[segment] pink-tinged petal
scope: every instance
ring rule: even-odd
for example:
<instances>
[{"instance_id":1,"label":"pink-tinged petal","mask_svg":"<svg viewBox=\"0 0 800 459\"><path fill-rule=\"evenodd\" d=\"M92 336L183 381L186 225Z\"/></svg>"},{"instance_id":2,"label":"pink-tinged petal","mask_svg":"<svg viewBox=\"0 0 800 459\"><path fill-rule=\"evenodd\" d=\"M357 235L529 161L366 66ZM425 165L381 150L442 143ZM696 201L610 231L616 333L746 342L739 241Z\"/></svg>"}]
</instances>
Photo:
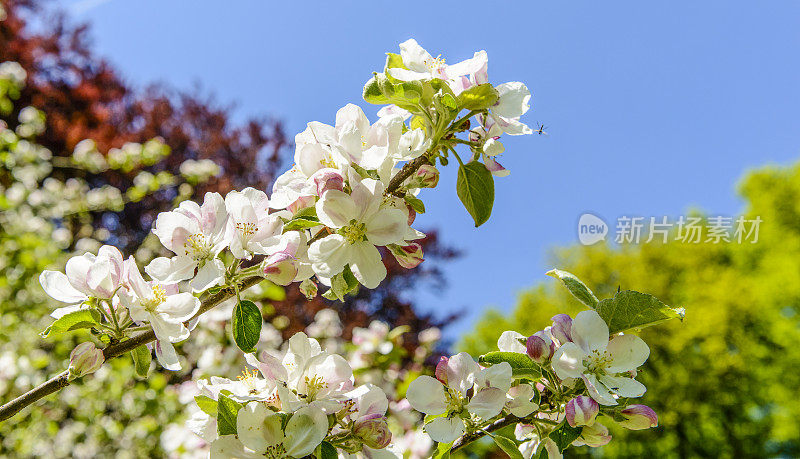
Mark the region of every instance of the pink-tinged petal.
<instances>
[{"instance_id":1,"label":"pink-tinged petal","mask_svg":"<svg viewBox=\"0 0 800 459\"><path fill-rule=\"evenodd\" d=\"M382 201L383 185L381 182L371 179L365 179L360 182L355 183L352 187L353 189L351 195L357 209L357 216L355 217L358 221L367 222L379 209Z\"/></svg>"},{"instance_id":2,"label":"pink-tinged petal","mask_svg":"<svg viewBox=\"0 0 800 459\"><path fill-rule=\"evenodd\" d=\"M514 136L517 135L528 135L534 133L530 127L516 119L504 118L498 115L490 113L496 124L494 125L503 133Z\"/></svg>"},{"instance_id":3,"label":"pink-tinged petal","mask_svg":"<svg viewBox=\"0 0 800 459\"><path fill-rule=\"evenodd\" d=\"M280 252L267 258L262 264L262 271L265 278L276 284L284 286L289 285L294 279L298 272L297 261L293 256Z\"/></svg>"},{"instance_id":4,"label":"pink-tinged petal","mask_svg":"<svg viewBox=\"0 0 800 459\"><path fill-rule=\"evenodd\" d=\"M280 382L288 380L288 375L286 369L282 364L280 360L265 351L261 355L259 360L252 353L245 354L245 359L248 364L258 369L264 378L271 381Z\"/></svg>"},{"instance_id":5,"label":"pink-tinged petal","mask_svg":"<svg viewBox=\"0 0 800 459\"><path fill-rule=\"evenodd\" d=\"M563 345L557 349L552 359L552 367L559 378L563 379L580 377L584 369L583 361L586 357L586 353L574 343L569 342Z\"/></svg>"},{"instance_id":6,"label":"pink-tinged petal","mask_svg":"<svg viewBox=\"0 0 800 459\"><path fill-rule=\"evenodd\" d=\"M126 260L128 277L127 275L127 284L132 290L134 295L140 298L148 298L152 296L152 287L145 281L137 267L133 255Z\"/></svg>"},{"instance_id":7,"label":"pink-tinged petal","mask_svg":"<svg viewBox=\"0 0 800 459\"><path fill-rule=\"evenodd\" d=\"M335 234L326 237L311 244L308 251L309 258L313 265L314 271L319 275L330 278L342 271L344 267L350 260L350 245L341 235Z\"/></svg>"},{"instance_id":8,"label":"pink-tinged petal","mask_svg":"<svg viewBox=\"0 0 800 459\"><path fill-rule=\"evenodd\" d=\"M468 411L486 420L490 419L500 413L506 402L506 396L505 391L495 388L484 388L479 391L470 401L467 405Z\"/></svg>"},{"instance_id":9,"label":"pink-tinged petal","mask_svg":"<svg viewBox=\"0 0 800 459\"><path fill-rule=\"evenodd\" d=\"M465 428L462 420L459 418L440 417L442 418L436 418L424 426L424 430L434 441L442 443L450 443L465 433Z\"/></svg>"},{"instance_id":10,"label":"pink-tinged petal","mask_svg":"<svg viewBox=\"0 0 800 459\"><path fill-rule=\"evenodd\" d=\"M488 170L492 173L493 176L500 177L504 177L510 175L510 171L508 170L497 161L493 158L488 156L484 156L484 164Z\"/></svg>"},{"instance_id":11,"label":"pink-tinged petal","mask_svg":"<svg viewBox=\"0 0 800 459\"><path fill-rule=\"evenodd\" d=\"M508 82L496 86L499 96L497 104L491 108L492 112L504 118L514 119L518 118L528 111L530 107L529 102L531 94L526 85L520 82Z\"/></svg>"},{"instance_id":12,"label":"pink-tinged petal","mask_svg":"<svg viewBox=\"0 0 800 459\"><path fill-rule=\"evenodd\" d=\"M387 272L380 253L376 247L370 243L361 241L352 244L350 248L350 267L353 274L361 284L370 289L376 288L383 280L386 276Z\"/></svg>"},{"instance_id":13,"label":"pink-tinged petal","mask_svg":"<svg viewBox=\"0 0 800 459\"><path fill-rule=\"evenodd\" d=\"M83 255L70 258L67 262L65 268L65 272L70 284L78 290L90 295L93 294L92 293L87 281L90 270L96 259L95 255L90 253L86 253Z\"/></svg>"},{"instance_id":14,"label":"pink-tinged petal","mask_svg":"<svg viewBox=\"0 0 800 459\"><path fill-rule=\"evenodd\" d=\"M472 388L480 372L480 367L469 354L462 352L449 358L447 366L447 376L448 386L459 390L463 393Z\"/></svg>"},{"instance_id":15,"label":"pink-tinged petal","mask_svg":"<svg viewBox=\"0 0 800 459\"><path fill-rule=\"evenodd\" d=\"M44 290L49 296L58 301L72 304L81 302L87 299L87 296L73 287L65 274L57 271L45 270L40 275L39 280Z\"/></svg>"},{"instance_id":16,"label":"pink-tinged petal","mask_svg":"<svg viewBox=\"0 0 800 459\"><path fill-rule=\"evenodd\" d=\"M612 392L622 397L628 397L632 398L637 397L641 397L646 391L646 387L641 383L632 378L624 377L617 377L604 375L599 377L600 382L608 388Z\"/></svg>"},{"instance_id":17,"label":"pink-tinged petal","mask_svg":"<svg viewBox=\"0 0 800 459\"><path fill-rule=\"evenodd\" d=\"M645 342L640 338L634 335L624 335L614 337L609 343L607 349L612 358L612 362L606 370L611 373L619 373L633 370L643 365L649 356L650 352L649 348Z\"/></svg>"},{"instance_id":18,"label":"pink-tinged petal","mask_svg":"<svg viewBox=\"0 0 800 459\"><path fill-rule=\"evenodd\" d=\"M171 371L177 371L181 369L181 366L173 345L168 340L159 340L155 342L155 354L158 361L162 366L164 368Z\"/></svg>"},{"instance_id":19,"label":"pink-tinged petal","mask_svg":"<svg viewBox=\"0 0 800 459\"><path fill-rule=\"evenodd\" d=\"M330 190L325 192L320 200L316 204L317 215L321 223L332 228L340 228L348 225L350 221L357 218L359 212L356 204L351 196L339 190Z\"/></svg>"},{"instance_id":20,"label":"pink-tinged petal","mask_svg":"<svg viewBox=\"0 0 800 459\"><path fill-rule=\"evenodd\" d=\"M197 267L197 262L191 257L183 255L170 258L163 257L159 257L150 262L145 268L145 272L153 278L161 282L170 284L185 280L191 279L194 275L195 268Z\"/></svg>"},{"instance_id":21,"label":"pink-tinged petal","mask_svg":"<svg viewBox=\"0 0 800 459\"><path fill-rule=\"evenodd\" d=\"M495 364L481 370L479 375L480 381L476 381L481 387L487 387L498 388L504 393L510 389L512 381L512 368L508 362L500 362L502 363Z\"/></svg>"},{"instance_id":22,"label":"pink-tinged petal","mask_svg":"<svg viewBox=\"0 0 800 459\"><path fill-rule=\"evenodd\" d=\"M599 404L609 406L617 405L618 404L616 400L607 388L599 381L595 375L580 375L591 397L596 400Z\"/></svg>"},{"instance_id":23,"label":"pink-tinged petal","mask_svg":"<svg viewBox=\"0 0 800 459\"><path fill-rule=\"evenodd\" d=\"M418 377L411 382L406 394L406 398L414 409L423 413L431 415L437 415L445 413L447 409L447 404L444 391L444 387L441 382L427 375L423 375Z\"/></svg>"},{"instance_id":24,"label":"pink-tinged petal","mask_svg":"<svg viewBox=\"0 0 800 459\"><path fill-rule=\"evenodd\" d=\"M407 221L407 215L400 209L388 208L377 211L369 220L364 222L366 226L366 235L368 240L374 245L381 246L397 243L402 241L408 228Z\"/></svg>"},{"instance_id":25,"label":"pink-tinged petal","mask_svg":"<svg viewBox=\"0 0 800 459\"><path fill-rule=\"evenodd\" d=\"M296 149L295 161L302 174L309 177L322 168L329 167L329 162L331 158L330 152L325 146L314 143L300 146Z\"/></svg>"},{"instance_id":26,"label":"pink-tinged petal","mask_svg":"<svg viewBox=\"0 0 800 459\"><path fill-rule=\"evenodd\" d=\"M620 412L624 420L618 423L623 427L632 430L641 430L659 426L658 425L658 417L654 410L645 405L637 404L633 405L630 405Z\"/></svg>"},{"instance_id":27,"label":"pink-tinged petal","mask_svg":"<svg viewBox=\"0 0 800 459\"><path fill-rule=\"evenodd\" d=\"M571 333L574 342L588 353L596 350L601 351L605 350L609 342L609 330L606 324L596 311L592 310L588 310L578 313L572 323Z\"/></svg>"},{"instance_id":28,"label":"pink-tinged petal","mask_svg":"<svg viewBox=\"0 0 800 459\"><path fill-rule=\"evenodd\" d=\"M228 193L225 199L226 207L227 211L233 220L235 224L240 224L244 225L248 224L257 225L258 219L252 204L248 197L242 192L232 191Z\"/></svg>"},{"instance_id":29,"label":"pink-tinged petal","mask_svg":"<svg viewBox=\"0 0 800 459\"><path fill-rule=\"evenodd\" d=\"M189 237L194 234L200 233L200 228L197 220L191 218L184 214L174 211L169 212L162 212L158 214L152 231L166 248L177 254L183 251Z\"/></svg>"}]
</instances>

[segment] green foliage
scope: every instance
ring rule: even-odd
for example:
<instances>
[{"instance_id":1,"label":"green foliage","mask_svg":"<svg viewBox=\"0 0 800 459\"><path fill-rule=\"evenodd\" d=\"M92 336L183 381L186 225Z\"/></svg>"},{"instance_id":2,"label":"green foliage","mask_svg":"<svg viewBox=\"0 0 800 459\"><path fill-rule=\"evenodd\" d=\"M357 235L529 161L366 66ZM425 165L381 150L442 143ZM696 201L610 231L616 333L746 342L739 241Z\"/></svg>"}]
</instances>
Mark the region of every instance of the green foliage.
<instances>
[{"instance_id":1,"label":"green foliage","mask_svg":"<svg viewBox=\"0 0 800 459\"><path fill-rule=\"evenodd\" d=\"M58 319L45 329L41 334L42 338L46 338L59 335L73 330L89 328L98 325L100 319L99 314L96 310L84 309L80 309L66 314Z\"/></svg>"},{"instance_id":2,"label":"green foliage","mask_svg":"<svg viewBox=\"0 0 800 459\"><path fill-rule=\"evenodd\" d=\"M499 95L496 89L490 83L485 83L479 85L473 86L465 90L458 96L458 100L461 107L470 110L480 110L489 108L497 102Z\"/></svg>"},{"instance_id":3,"label":"green foliage","mask_svg":"<svg viewBox=\"0 0 800 459\"><path fill-rule=\"evenodd\" d=\"M228 435L237 433L237 423L238 411L244 406L223 394L219 395L217 410L217 419L218 435Z\"/></svg>"},{"instance_id":4,"label":"green foliage","mask_svg":"<svg viewBox=\"0 0 800 459\"><path fill-rule=\"evenodd\" d=\"M552 277L559 279L572 294L574 296L588 307L594 309L598 305L599 301L592 291L579 279L569 272L558 269L554 269L546 273L546 274Z\"/></svg>"},{"instance_id":5,"label":"green foliage","mask_svg":"<svg viewBox=\"0 0 800 459\"><path fill-rule=\"evenodd\" d=\"M511 458L514 459L524 459L518 448L515 442L509 438L498 435L492 435L492 438L497 446Z\"/></svg>"},{"instance_id":6,"label":"green foliage","mask_svg":"<svg viewBox=\"0 0 800 459\"><path fill-rule=\"evenodd\" d=\"M152 354L148 346L142 345L131 351L135 369L136 375L144 379L148 376L152 359Z\"/></svg>"},{"instance_id":7,"label":"green foliage","mask_svg":"<svg viewBox=\"0 0 800 459\"><path fill-rule=\"evenodd\" d=\"M739 187L746 202L745 217L762 219L758 243L692 244L677 242L643 244L613 249L605 246L573 247L559 251L552 263L576 274L602 298L612 297L619 287L641 290L687 310L684 323L674 320L639 332L651 349L651 356L637 378L649 388L642 400L659 414L659 427L643 431L626 431L607 422L614 439L601 450L604 457L800 457L800 404L796 403L800 382L800 279L800 164L789 167L766 167L749 174ZM474 333L462 338L459 348L477 355L492 348L502 331L512 329L527 335L544 327L555 313L574 314L585 308L565 290L545 282L520 295L515 312L507 316L495 311L487 312ZM571 456L589 455L588 447L568 451Z\"/></svg>"},{"instance_id":8,"label":"green foliage","mask_svg":"<svg viewBox=\"0 0 800 459\"><path fill-rule=\"evenodd\" d=\"M479 363L485 366L493 365L503 362L508 362L512 369L512 376L517 379L523 379L536 380L542 377L541 367L527 356L523 354L512 352L492 351L479 357Z\"/></svg>"},{"instance_id":9,"label":"green foliage","mask_svg":"<svg viewBox=\"0 0 800 459\"><path fill-rule=\"evenodd\" d=\"M488 220L491 214L494 200L494 181L492 176L484 164L477 161L473 161L466 164L460 165L457 178L457 193L459 198L467 210L474 219L476 228Z\"/></svg>"},{"instance_id":10,"label":"green foliage","mask_svg":"<svg viewBox=\"0 0 800 459\"><path fill-rule=\"evenodd\" d=\"M610 334L639 329L658 324L674 318L683 319L685 312L683 308L673 308L666 305L652 295L628 290L618 292L613 298L604 299L597 304L596 309L598 313L608 325Z\"/></svg>"},{"instance_id":11,"label":"green foliage","mask_svg":"<svg viewBox=\"0 0 800 459\"><path fill-rule=\"evenodd\" d=\"M231 319L231 325L234 339L238 347L245 353L254 352L255 347L259 340L263 321L261 312L257 306L251 301L247 300L243 300L235 306Z\"/></svg>"}]
</instances>

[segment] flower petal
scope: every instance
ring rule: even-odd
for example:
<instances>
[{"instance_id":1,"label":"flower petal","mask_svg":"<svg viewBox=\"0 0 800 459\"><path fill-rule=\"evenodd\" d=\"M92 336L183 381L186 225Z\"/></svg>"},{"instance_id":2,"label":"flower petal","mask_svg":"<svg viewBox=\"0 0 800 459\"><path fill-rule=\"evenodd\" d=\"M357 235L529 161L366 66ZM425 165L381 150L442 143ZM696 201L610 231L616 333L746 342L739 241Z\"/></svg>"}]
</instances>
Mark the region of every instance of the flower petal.
<instances>
[{"instance_id":1,"label":"flower petal","mask_svg":"<svg viewBox=\"0 0 800 459\"><path fill-rule=\"evenodd\" d=\"M484 388L479 391L470 401L467 405L467 409L472 413L477 415L483 419L487 420L499 414L504 406L506 401L505 391L495 388Z\"/></svg>"},{"instance_id":2,"label":"flower petal","mask_svg":"<svg viewBox=\"0 0 800 459\"><path fill-rule=\"evenodd\" d=\"M293 414L286 427L286 438L284 442L286 448L286 452L289 456L300 458L311 454L326 436L328 429L328 420L324 413L318 408L312 406L308 406L299 409Z\"/></svg>"},{"instance_id":3,"label":"flower petal","mask_svg":"<svg viewBox=\"0 0 800 459\"><path fill-rule=\"evenodd\" d=\"M316 204L317 214L319 219L323 224L332 228L340 228L348 225L351 220L357 218L358 212L354 199L348 194L338 190L327 190Z\"/></svg>"},{"instance_id":4,"label":"flower petal","mask_svg":"<svg viewBox=\"0 0 800 459\"><path fill-rule=\"evenodd\" d=\"M384 246L402 241L408 228L408 218L406 213L399 209L392 208L388 208L377 211L368 221L365 221L367 239L373 244L377 246Z\"/></svg>"},{"instance_id":5,"label":"flower petal","mask_svg":"<svg viewBox=\"0 0 800 459\"><path fill-rule=\"evenodd\" d=\"M181 369L181 367L177 353L176 353L173 345L167 340L157 340L154 345L156 358L163 368L172 371L177 371Z\"/></svg>"},{"instance_id":6,"label":"flower petal","mask_svg":"<svg viewBox=\"0 0 800 459\"><path fill-rule=\"evenodd\" d=\"M562 379L580 377L584 368L583 361L586 357L586 352L574 343L568 342L557 349L552 358L552 367L558 377Z\"/></svg>"},{"instance_id":7,"label":"flower petal","mask_svg":"<svg viewBox=\"0 0 800 459\"><path fill-rule=\"evenodd\" d=\"M256 452L262 452L266 451L267 447L283 443L284 435L281 426L281 417L268 409L264 404L257 402L250 402L239 410L237 417L237 434L242 444Z\"/></svg>"},{"instance_id":8,"label":"flower petal","mask_svg":"<svg viewBox=\"0 0 800 459\"><path fill-rule=\"evenodd\" d=\"M618 404L616 400L605 385L598 381L597 377L594 375L581 375L582 380L583 380L589 394L592 398L596 400L599 404L609 406L617 405Z\"/></svg>"},{"instance_id":9,"label":"flower petal","mask_svg":"<svg viewBox=\"0 0 800 459\"><path fill-rule=\"evenodd\" d=\"M637 336L633 335L621 335L613 338L609 343L607 349L613 359L607 371L611 373L618 373L633 370L643 365L649 356L650 352L649 348L645 342Z\"/></svg>"},{"instance_id":10,"label":"flower petal","mask_svg":"<svg viewBox=\"0 0 800 459\"><path fill-rule=\"evenodd\" d=\"M309 260L312 262L315 273L328 278L333 276L341 272L350 259L350 245L341 235L333 234L311 244L308 251Z\"/></svg>"},{"instance_id":11,"label":"flower petal","mask_svg":"<svg viewBox=\"0 0 800 459\"><path fill-rule=\"evenodd\" d=\"M592 310L588 310L578 313L572 323L572 335L573 341L587 353L595 350L604 351L609 343L609 330L606 324L596 311Z\"/></svg>"},{"instance_id":12,"label":"flower petal","mask_svg":"<svg viewBox=\"0 0 800 459\"><path fill-rule=\"evenodd\" d=\"M459 418L440 417L433 420L424 426L424 429L433 440L440 443L450 443L465 433L463 421Z\"/></svg>"},{"instance_id":13,"label":"flower petal","mask_svg":"<svg viewBox=\"0 0 800 459\"><path fill-rule=\"evenodd\" d=\"M406 393L406 397L411 405L414 409L423 413L433 415L438 415L447 411L447 404L444 392L444 386L436 379L426 375L418 377L412 381Z\"/></svg>"},{"instance_id":14,"label":"flower petal","mask_svg":"<svg viewBox=\"0 0 800 459\"><path fill-rule=\"evenodd\" d=\"M604 385L611 391L622 397L641 397L646 391L646 387L641 383L632 378L626 377L617 377L605 375L599 377L600 382Z\"/></svg>"},{"instance_id":15,"label":"flower petal","mask_svg":"<svg viewBox=\"0 0 800 459\"><path fill-rule=\"evenodd\" d=\"M51 297L59 301L72 304L81 302L87 299L88 296L74 288L70 283L66 274L57 271L45 270L40 275L39 280L45 292Z\"/></svg>"},{"instance_id":16,"label":"flower petal","mask_svg":"<svg viewBox=\"0 0 800 459\"><path fill-rule=\"evenodd\" d=\"M376 288L386 276L387 272L380 253L376 247L370 243L361 241L351 245L350 250L350 267L353 274L361 284L370 289Z\"/></svg>"},{"instance_id":17,"label":"flower petal","mask_svg":"<svg viewBox=\"0 0 800 459\"><path fill-rule=\"evenodd\" d=\"M499 350L505 352L512 352L526 354L526 346L519 342L519 339L525 339L525 336L515 331L504 331L498 340L497 345Z\"/></svg>"}]
</instances>

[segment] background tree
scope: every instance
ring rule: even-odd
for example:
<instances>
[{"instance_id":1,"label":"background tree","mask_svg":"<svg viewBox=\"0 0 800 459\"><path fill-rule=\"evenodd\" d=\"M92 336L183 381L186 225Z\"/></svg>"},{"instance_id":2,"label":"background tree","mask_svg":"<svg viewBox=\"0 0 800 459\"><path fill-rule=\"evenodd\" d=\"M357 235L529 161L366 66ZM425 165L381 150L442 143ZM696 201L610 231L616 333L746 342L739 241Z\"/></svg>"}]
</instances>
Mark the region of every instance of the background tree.
<instances>
[{"instance_id":1,"label":"background tree","mask_svg":"<svg viewBox=\"0 0 800 459\"><path fill-rule=\"evenodd\" d=\"M790 167L766 167L747 174L739 189L746 203L744 216L762 219L758 243L726 243L651 243L612 249L606 246L574 247L558 251L552 264L574 273L601 297L609 297L619 288L642 289L672 305L686 307L685 321L642 330L641 335L651 348L651 356L638 379L649 388L644 401L658 412L660 427L645 431L612 430L615 440L601 450L608 457L797 457L800 453L800 406L796 399L800 384L800 351L797 346L800 334L800 163ZM522 294L514 311L508 317L496 311L486 313L474 333L464 338L458 347L477 354L490 348L503 330L512 329L528 334L540 328L557 312L575 313L582 307L551 280Z\"/></svg>"}]
</instances>

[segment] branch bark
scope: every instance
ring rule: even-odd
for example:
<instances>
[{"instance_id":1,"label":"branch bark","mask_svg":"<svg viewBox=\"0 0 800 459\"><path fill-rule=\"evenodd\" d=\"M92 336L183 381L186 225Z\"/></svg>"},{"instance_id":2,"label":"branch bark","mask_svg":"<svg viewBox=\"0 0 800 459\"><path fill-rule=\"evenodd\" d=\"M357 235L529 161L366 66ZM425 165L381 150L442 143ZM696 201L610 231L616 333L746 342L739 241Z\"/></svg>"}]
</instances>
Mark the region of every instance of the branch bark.
<instances>
[{"instance_id":1,"label":"branch bark","mask_svg":"<svg viewBox=\"0 0 800 459\"><path fill-rule=\"evenodd\" d=\"M21 410L46 396L56 392L71 384L68 378L68 371L64 371L31 390L0 407L0 422L13 416ZM103 351L105 361L125 354L142 345L155 341L156 337L153 331L149 330L117 344L106 347ZM203 299L200 308L189 322L233 296L233 293L226 290L222 290ZM264 280L261 276L254 276L241 281L240 290L244 290Z\"/></svg>"},{"instance_id":2,"label":"branch bark","mask_svg":"<svg viewBox=\"0 0 800 459\"><path fill-rule=\"evenodd\" d=\"M455 452L475 441L483 437L488 433L493 432L507 426L512 425L523 420L523 419L512 415L509 415L494 422L482 430L474 432L470 434L466 434L458 438L453 444L451 448L451 452Z\"/></svg>"}]
</instances>

